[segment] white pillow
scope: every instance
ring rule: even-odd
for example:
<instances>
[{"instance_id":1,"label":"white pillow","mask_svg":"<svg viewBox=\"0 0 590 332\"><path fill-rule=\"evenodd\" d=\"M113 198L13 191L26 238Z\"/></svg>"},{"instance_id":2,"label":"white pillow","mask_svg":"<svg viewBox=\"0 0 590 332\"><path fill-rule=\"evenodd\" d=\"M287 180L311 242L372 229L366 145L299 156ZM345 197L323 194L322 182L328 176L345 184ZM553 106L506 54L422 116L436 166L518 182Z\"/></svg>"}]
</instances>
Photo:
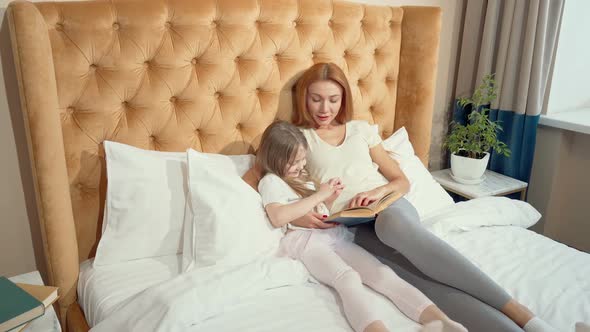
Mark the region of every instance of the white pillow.
<instances>
[{"instance_id":1,"label":"white pillow","mask_svg":"<svg viewBox=\"0 0 590 332\"><path fill-rule=\"evenodd\" d=\"M516 226L524 228L528 228L533 225L541 218L541 214L532 206L529 203L514 199L510 199L506 197L482 197L460 202L453 206L441 209L432 214L423 221L425 226L434 233L439 236L446 236L451 233L458 232L465 232L482 227L501 226Z\"/></svg>"},{"instance_id":2,"label":"white pillow","mask_svg":"<svg viewBox=\"0 0 590 332\"><path fill-rule=\"evenodd\" d=\"M136 259L177 254L181 251L182 246L181 242L184 217L184 209L188 187L185 182L187 172L186 153L150 151L115 142L105 141L106 162L108 183L103 224L103 233L97 248L94 266L106 265Z\"/></svg>"},{"instance_id":3,"label":"white pillow","mask_svg":"<svg viewBox=\"0 0 590 332\"><path fill-rule=\"evenodd\" d=\"M185 270L213 265L235 265L249 262L258 257L276 253L282 233L280 229L272 227L267 217L259 194L243 180L237 172L231 170L225 155L208 155L189 149L188 153L190 201L190 207L193 213L192 250L183 252L183 261L189 262Z\"/></svg>"},{"instance_id":4,"label":"white pillow","mask_svg":"<svg viewBox=\"0 0 590 332\"><path fill-rule=\"evenodd\" d=\"M388 151L391 157L399 163L401 169L407 177L410 183L410 189L405 198L416 208L421 219L423 219L432 213L443 208L454 204L452 197L434 179L421 161L416 155L409 139L405 126L399 129L382 143L386 151Z\"/></svg>"},{"instance_id":5,"label":"white pillow","mask_svg":"<svg viewBox=\"0 0 590 332\"><path fill-rule=\"evenodd\" d=\"M145 150L115 142L105 141L108 183L101 239L98 245L93 265L100 266L137 259L179 254L183 247L183 227L188 189L186 152L165 152ZM244 172L251 167L253 155L233 156L236 168ZM192 216L185 217L192 220Z\"/></svg>"},{"instance_id":6,"label":"white pillow","mask_svg":"<svg viewBox=\"0 0 590 332\"><path fill-rule=\"evenodd\" d=\"M254 162L255 156L251 154L245 155L227 155L203 153L190 149L183 153L186 159L188 155L188 151L192 151L197 154L204 156L213 163L218 171L228 175L236 175L240 177L242 176L253 166ZM195 228L194 215L192 211L190 195L188 194L189 199L186 201L184 217L183 244L182 271L187 271L193 259L195 250L197 250L194 240L195 236L194 232ZM188 175L187 176L187 186L189 182ZM191 190L189 187L189 193Z\"/></svg>"}]
</instances>

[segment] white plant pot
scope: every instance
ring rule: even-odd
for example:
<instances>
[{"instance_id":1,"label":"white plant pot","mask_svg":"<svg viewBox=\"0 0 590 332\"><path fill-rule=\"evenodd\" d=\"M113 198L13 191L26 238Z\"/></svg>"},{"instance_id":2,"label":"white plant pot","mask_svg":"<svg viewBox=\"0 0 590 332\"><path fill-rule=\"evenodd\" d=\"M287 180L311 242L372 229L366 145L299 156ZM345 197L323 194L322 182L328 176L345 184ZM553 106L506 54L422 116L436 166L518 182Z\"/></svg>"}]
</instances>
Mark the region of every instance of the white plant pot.
<instances>
[{"instance_id":1,"label":"white plant pot","mask_svg":"<svg viewBox=\"0 0 590 332\"><path fill-rule=\"evenodd\" d=\"M483 176L489 161L489 153L485 153L485 156L481 159L477 159L459 156L454 154L451 155L451 167L452 175L453 179L460 183L469 184L476 184L480 183L484 180Z\"/></svg>"}]
</instances>

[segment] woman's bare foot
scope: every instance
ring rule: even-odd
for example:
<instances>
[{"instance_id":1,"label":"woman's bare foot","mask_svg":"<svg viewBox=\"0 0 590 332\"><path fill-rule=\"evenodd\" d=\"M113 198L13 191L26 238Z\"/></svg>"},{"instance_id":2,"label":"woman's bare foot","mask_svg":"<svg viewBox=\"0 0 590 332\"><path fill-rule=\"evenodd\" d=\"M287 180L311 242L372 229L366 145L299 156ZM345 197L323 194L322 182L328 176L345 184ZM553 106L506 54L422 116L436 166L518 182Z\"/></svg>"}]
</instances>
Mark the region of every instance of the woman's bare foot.
<instances>
[{"instance_id":1,"label":"woman's bare foot","mask_svg":"<svg viewBox=\"0 0 590 332\"><path fill-rule=\"evenodd\" d=\"M501 310L502 312L518 325L522 328L534 317L535 317L533 313L526 307L518 302L514 299L511 299Z\"/></svg>"}]
</instances>

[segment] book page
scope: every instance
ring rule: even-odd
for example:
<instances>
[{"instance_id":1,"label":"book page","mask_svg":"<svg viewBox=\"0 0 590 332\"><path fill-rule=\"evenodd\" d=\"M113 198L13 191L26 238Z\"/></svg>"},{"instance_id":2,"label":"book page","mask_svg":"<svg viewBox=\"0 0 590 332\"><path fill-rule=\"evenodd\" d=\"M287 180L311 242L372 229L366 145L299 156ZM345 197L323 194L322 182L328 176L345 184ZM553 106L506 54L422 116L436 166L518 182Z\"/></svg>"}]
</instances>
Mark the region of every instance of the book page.
<instances>
[{"instance_id":1,"label":"book page","mask_svg":"<svg viewBox=\"0 0 590 332\"><path fill-rule=\"evenodd\" d=\"M383 197L379 200L369 205L370 208L377 213L383 210L393 203L394 202L401 197L401 194L400 194L396 192L391 192Z\"/></svg>"}]
</instances>

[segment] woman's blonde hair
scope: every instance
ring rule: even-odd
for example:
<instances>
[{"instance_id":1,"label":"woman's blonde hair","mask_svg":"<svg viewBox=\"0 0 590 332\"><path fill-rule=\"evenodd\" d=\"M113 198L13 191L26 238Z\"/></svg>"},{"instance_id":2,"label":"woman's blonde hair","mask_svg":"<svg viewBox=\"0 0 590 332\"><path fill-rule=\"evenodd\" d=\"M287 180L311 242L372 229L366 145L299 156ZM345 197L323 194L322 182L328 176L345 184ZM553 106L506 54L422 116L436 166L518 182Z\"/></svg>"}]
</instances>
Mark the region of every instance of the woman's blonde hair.
<instances>
[{"instance_id":1,"label":"woman's blonde hair","mask_svg":"<svg viewBox=\"0 0 590 332\"><path fill-rule=\"evenodd\" d=\"M352 96L350 87L347 79L343 71L335 63L317 63L304 72L297 82L294 88L293 99L293 109L292 122L295 126L302 127L312 127L314 122L307 109L307 95L309 86L318 81L331 81L337 84L342 88L343 94L341 103L341 107L338 114L335 119L340 124L346 123L352 116Z\"/></svg>"},{"instance_id":2,"label":"woman's blonde hair","mask_svg":"<svg viewBox=\"0 0 590 332\"><path fill-rule=\"evenodd\" d=\"M268 173L272 173L278 176L282 179L302 197L306 197L316 192L305 185L310 181L314 183L317 189L317 183L311 179L307 170L303 169L299 177L295 179L287 177L285 173L287 166L295 160L299 147L308 150L308 144L302 132L296 126L284 121L277 121L267 127L262 136L260 145L256 154L256 158L255 162L257 166L261 171L262 177Z\"/></svg>"}]
</instances>

